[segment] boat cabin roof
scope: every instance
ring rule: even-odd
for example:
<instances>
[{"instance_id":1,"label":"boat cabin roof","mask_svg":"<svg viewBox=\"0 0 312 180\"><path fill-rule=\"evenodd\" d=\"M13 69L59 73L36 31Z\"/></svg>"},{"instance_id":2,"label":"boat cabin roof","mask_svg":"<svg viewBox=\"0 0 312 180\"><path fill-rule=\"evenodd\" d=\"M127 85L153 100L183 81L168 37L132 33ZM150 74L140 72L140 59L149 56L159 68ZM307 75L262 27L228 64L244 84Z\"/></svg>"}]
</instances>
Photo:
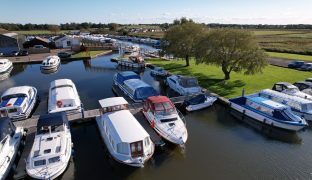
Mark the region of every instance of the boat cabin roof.
<instances>
[{"instance_id":1,"label":"boat cabin roof","mask_svg":"<svg viewBox=\"0 0 312 180\"><path fill-rule=\"evenodd\" d=\"M287 107L284 105L273 101L262 97L247 97L248 100L255 102L259 104L261 104L267 107L274 109L283 109Z\"/></svg>"},{"instance_id":2,"label":"boat cabin roof","mask_svg":"<svg viewBox=\"0 0 312 180\"><path fill-rule=\"evenodd\" d=\"M122 97L111 97L113 98L108 98L100 100L99 101L100 104L102 108L109 107L111 107L119 105L123 105L127 104L128 106L128 102Z\"/></svg>"},{"instance_id":3,"label":"boat cabin roof","mask_svg":"<svg viewBox=\"0 0 312 180\"><path fill-rule=\"evenodd\" d=\"M60 112L58 113L54 113L42 115L39 118L37 124L37 132L39 132L43 127L50 126L60 126L64 124L68 124L68 121L67 116L65 112Z\"/></svg>"},{"instance_id":4,"label":"boat cabin roof","mask_svg":"<svg viewBox=\"0 0 312 180\"><path fill-rule=\"evenodd\" d=\"M68 85L72 86L73 84L72 80L68 79L58 79L54 81L53 80L50 84L50 87L53 88L61 86Z\"/></svg>"},{"instance_id":5,"label":"boat cabin roof","mask_svg":"<svg viewBox=\"0 0 312 180\"><path fill-rule=\"evenodd\" d=\"M123 82L130 88L136 90L134 89L145 87L152 87L143 81L139 79L130 79Z\"/></svg>"},{"instance_id":6,"label":"boat cabin roof","mask_svg":"<svg viewBox=\"0 0 312 180\"><path fill-rule=\"evenodd\" d=\"M113 136L114 140L119 140L117 141L129 143L143 140L145 137L149 137L149 135L141 125L130 112L129 110L120 110L122 111L111 112L103 115L105 116L109 119L108 124L113 132L111 135Z\"/></svg>"},{"instance_id":7,"label":"boat cabin roof","mask_svg":"<svg viewBox=\"0 0 312 180\"><path fill-rule=\"evenodd\" d=\"M27 97L29 90L33 87L29 86L20 86L16 87L13 87L6 90L1 97L3 97L9 95L21 94L25 94Z\"/></svg>"}]
</instances>

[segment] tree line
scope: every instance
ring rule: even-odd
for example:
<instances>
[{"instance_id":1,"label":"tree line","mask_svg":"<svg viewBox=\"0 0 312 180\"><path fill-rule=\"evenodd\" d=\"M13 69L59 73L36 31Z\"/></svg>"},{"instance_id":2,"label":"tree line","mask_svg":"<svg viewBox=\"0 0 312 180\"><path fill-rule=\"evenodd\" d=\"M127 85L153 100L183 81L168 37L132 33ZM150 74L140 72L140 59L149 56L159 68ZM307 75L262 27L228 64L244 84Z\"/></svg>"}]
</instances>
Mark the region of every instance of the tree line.
<instances>
[{"instance_id":1,"label":"tree line","mask_svg":"<svg viewBox=\"0 0 312 180\"><path fill-rule=\"evenodd\" d=\"M64 30L72 30L91 29L89 28L98 29L103 29L107 28L109 29L116 30L116 27L131 26L131 24L126 24L110 23L104 24L106 23L93 23L89 22L77 23L71 22L73 23L53 24L35 24L29 23L25 24L13 23L0 23L0 28L2 28L10 31L27 30L48 30L52 26L58 26L59 29ZM209 28L225 28L248 29L312 29L312 25L308 24L298 24L278 25L272 25L260 24L256 25L236 24L222 24L214 23L206 24L202 23L202 25L206 26ZM158 26L163 29L167 29L174 25L175 25L181 21L185 21L188 19L184 18L179 19L181 20L176 20L172 23L152 24L139 24L137 25L152 26Z\"/></svg>"}]
</instances>

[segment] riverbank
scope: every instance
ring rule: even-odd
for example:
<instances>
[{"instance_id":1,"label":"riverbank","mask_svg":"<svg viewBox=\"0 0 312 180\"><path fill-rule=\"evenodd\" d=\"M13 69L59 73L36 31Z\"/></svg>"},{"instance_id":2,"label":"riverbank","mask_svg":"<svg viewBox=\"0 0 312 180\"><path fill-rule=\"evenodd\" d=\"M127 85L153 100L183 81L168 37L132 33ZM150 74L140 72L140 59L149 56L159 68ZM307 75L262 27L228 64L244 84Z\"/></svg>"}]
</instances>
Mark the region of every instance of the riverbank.
<instances>
[{"instance_id":1,"label":"riverbank","mask_svg":"<svg viewBox=\"0 0 312 180\"><path fill-rule=\"evenodd\" d=\"M235 97L241 95L243 87L245 91L245 94L249 94L254 93L260 90L268 88L271 89L274 83L279 82L288 82L293 83L297 81L305 80L311 76L311 72L304 72L292 69L285 68L269 65L265 68L264 68L263 72L255 75L246 75L235 72L231 73L231 79L227 81L222 80L224 76L220 67L209 65L202 64L196 65L194 61L191 61L189 67L185 67L185 62L182 60L177 60L167 61L159 59L151 59L146 61L153 64L157 66L161 66L168 70L172 73L177 74L192 76L196 77L198 80L200 85L208 90L217 94L224 97L229 98Z\"/></svg>"}]
</instances>

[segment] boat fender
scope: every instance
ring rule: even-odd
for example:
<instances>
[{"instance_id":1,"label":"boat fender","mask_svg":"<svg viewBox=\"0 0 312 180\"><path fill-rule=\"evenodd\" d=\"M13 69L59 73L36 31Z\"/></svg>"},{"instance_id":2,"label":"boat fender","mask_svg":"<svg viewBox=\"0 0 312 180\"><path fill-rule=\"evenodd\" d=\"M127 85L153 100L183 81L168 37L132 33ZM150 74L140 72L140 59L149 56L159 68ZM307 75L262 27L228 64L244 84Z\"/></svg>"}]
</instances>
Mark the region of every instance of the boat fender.
<instances>
[{"instance_id":1,"label":"boat fender","mask_svg":"<svg viewBox=\"0 0 312 180\"><path fill-rule=\"evenodd\" d=\"M58 107L61 107L63 104L64 103L60 100L59 99L56 103Z\"/></svg>"}]
</instances>

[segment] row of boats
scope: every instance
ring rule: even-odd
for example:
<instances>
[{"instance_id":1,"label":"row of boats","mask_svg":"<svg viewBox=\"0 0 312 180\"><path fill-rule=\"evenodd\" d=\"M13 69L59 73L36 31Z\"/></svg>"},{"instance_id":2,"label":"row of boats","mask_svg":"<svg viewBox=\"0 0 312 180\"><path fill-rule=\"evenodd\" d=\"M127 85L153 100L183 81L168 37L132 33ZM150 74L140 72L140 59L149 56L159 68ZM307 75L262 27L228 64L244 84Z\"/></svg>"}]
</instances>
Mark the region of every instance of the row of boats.
<instances>
[{"instance_id":1,"label":"row of boats","mask_svg":"<svg viewBox=\"0 0 312 180\"><path fill-rule=\"evenodd\" d=\"M70 79L58 79L50 83L48 102L48 114L40 116L37 125L37 130L32 148L28 156L26 163L26 172L30 177L38 179L54 179L64 172L69 161L72 151L72 142L67 115L73 113L78 113L82 111L82 105L75 85ZM153 155L155 150L155 145L146 131L132 114L129 109L129 103L122 97L106 98L99 101L101 108L101 115L96 120L101 136L107 148L114 159L124 164L137 167L143 167L145 162L149 160ZM129 71L115 73L114 84L130 98L132 102L142 102L144 116L152 128L164 139L171 143L182 146L186 143L188 136L186 125L182 115L168 97L159 95L153 88L141 80L136 73ZM23 135L25 133L23 128L13 126L12 121L29 118L35 107L38 98L37 88L29 86L11 87L3 93L1 97L0 112L1 117L0 124L0 128L3 132L1 137L2 143L7 145L1 149L0 161L8 164L5 166L1 166L0 173L1 178L6 176L14 160Z\"/></svg>"}]
</instances>

